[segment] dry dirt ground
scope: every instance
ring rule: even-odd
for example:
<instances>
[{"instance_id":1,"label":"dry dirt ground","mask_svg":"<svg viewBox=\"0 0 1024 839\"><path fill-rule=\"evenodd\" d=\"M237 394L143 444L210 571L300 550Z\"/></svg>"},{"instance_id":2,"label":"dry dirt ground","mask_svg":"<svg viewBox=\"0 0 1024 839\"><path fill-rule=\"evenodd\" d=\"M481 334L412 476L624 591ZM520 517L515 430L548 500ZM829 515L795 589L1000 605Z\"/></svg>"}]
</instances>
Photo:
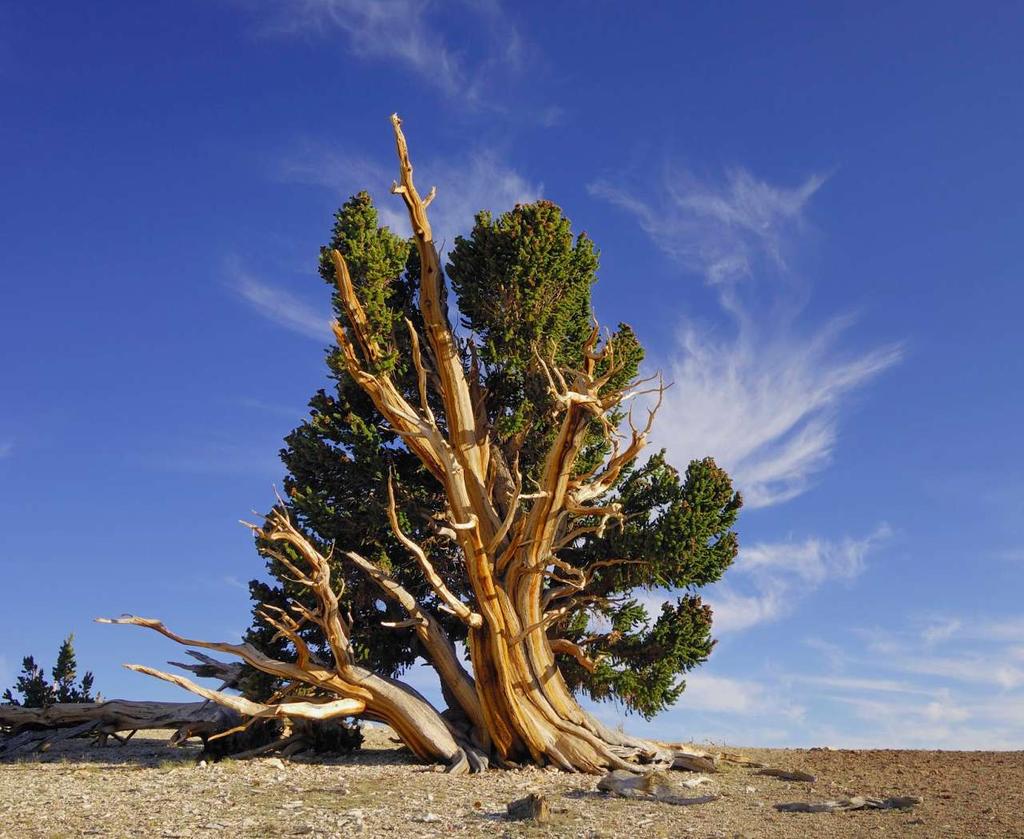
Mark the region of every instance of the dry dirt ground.
<instances>
[{"instance_id":1,"label":"dry dirt ground","mask_svg":"<svg viewBox=\"0 0 1024 839\"><path fill-rule=\"evenodd\" d=\"M197 748L169 749L163 744L164 732L141 732L126 746L95 747L79 740L44 753L0 764L0 836L9 837L309 837L393 836L414 837L487 836L528 837L862 837L1024 837L1024 753L743 749L744 754L769 766L815 773L819 779L811 785L756 775L754 769L728 765L692 794L718 793L717 801L693 806L610 798L596 791L597 778L528 769L452 778L410 761L408 754L389 739L388 729L368 729L363 751L325 764L258 759L197 765ZM924 802L910 811L865 811L807 815L775 811L773 804L791 801L819 801L858 794L868 796L920 795ZM543 793L554 811L550 824L506 821L506 804L531 792Z\"/></svg>"}]
</instances>

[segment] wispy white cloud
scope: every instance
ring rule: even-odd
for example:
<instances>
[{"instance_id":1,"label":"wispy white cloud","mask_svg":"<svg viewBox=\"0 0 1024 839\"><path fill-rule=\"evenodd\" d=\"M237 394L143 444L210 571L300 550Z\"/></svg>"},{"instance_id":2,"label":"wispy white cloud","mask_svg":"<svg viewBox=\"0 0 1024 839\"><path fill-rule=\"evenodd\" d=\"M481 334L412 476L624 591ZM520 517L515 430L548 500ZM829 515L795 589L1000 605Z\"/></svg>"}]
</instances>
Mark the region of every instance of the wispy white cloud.
<instances>
[{"instance_id":1,"label":"wispy white cloud","mask_svg":"<svg viewBox=\"0 0 1024 839\"><path fill-rule=\"evenodd\" d=\"M233 575L227 575L222 578L224 584L229 587L249 593L249 588L248 584L237 577ZM244 632L226 636L229 637L243 637L245 633Z\"/></svg>"},{"instance_id":2,"label":"wispy white cloud","mask_svg":"<svg viewBox=\"0 0 1024 839\"><path fill-rule=\"evenodd\" d=\"M796 187L777 187L756 178L742 167L728 170L723 184L705 182L684 171L669 171L663 182L665 189L662 201L656 205L639 199L632 193L605 180L597 180L588 187L591 194L607 200L632 214L660 249L691 271L703 275L711 285L723 286L752 277L759 264L766 260L778 268L787 267L787 249L791 235L803 226L803 208L826 180L823 175L812 175Z\"/></svg>"},{"instance_id":3,"label":"wispy white cloud","mask_svg":"<svg viewBox=\"0 0 1024 839\"><path fill-rule=\"evenodd\" d=\"M1018 547L1001 550L996 552L996 558L1002 561L1024 563L1024 547Z\"/></svg>"},{"instance_id":4,"label":"wispy white cloud","mask_svg":"<svg viewBox=\"0 0 1024 839\"><path fill-rule=\"evenodd\" d=\"M1009 615L996 619L951 615L928 621L922 631L919 621L909 620L910 626L897 629L876 627L851 631L850 643L824 651L830 667L838 672L827 675L789 675L785 679L801 686L801 696L820 691L816 701L837 704L851 711L857 719L870 725L861 733L852 733L857 727L847 725L831 739L835 745L946 748L1020 748L1024 743L1024 670L1014 652L1021 636L1012 632L1022 627L1020 619ZM942 654L935 654L934 646L942 644Z\"/></svg>"},{"instance_id":5,"label":"wispy white cloud","mask_svg":"<svg viewBox=\"0 0 1024 839\"><path fill-rule=\"evenodd\" d=\"M995 642L1024 642L1024 615L1010 616L994 620L990 618L985 620L973 622L963 629L967 636Z\"/></svg>"},{"instance_id":6,"label":"wispy white cloud","mask_svg":"<svg viewBox=\"0 0 1024 839\"><path fill-rule=\"evenodd\" d=\"M620 726L634 733L645 734L664 740L685 741L737 745L790 742L804 728L807 708L800 698L794 696L773 678L736 677L711 673L704 669L687 675L685 689L674 707L648 722L623 714L622 710L608 705L595 705L590 711L611 727Z\"/></svg>"},{"instance_id":7,"label":"wispy white cloud","mask_svg":"<svg viewBox=\"0 0 1024 839\"><path fill-rule=\"evenodd\" d=\"M758 179L743 169L734 169L721 184L701 181L685 173L672 172L664 179L662 193L653 200L640 199L635 193L602 180L591 184L590 191L631 213L657 246L687 272L701 276L715 290L728 320L727 329L710 330L685 321L679 331L679 347L665 358L656 359L675 386L667 393L654 435L678 464L709 453L732 473L750 508L782 503L804 492L818 472L829 462L837 442L839 410L851 394L901 359L901 346L892 344L845 356L836 347L851 323L850 317L835 318L809 333L796 328L793 306L780 302L784 294L792 296L791 254L797 250L807 203L826 179L816 174L794 187L778 187ZM750 301L754 279L769 281L757 311Z\"/></svg>"},{"instance_id":8,"label":"wispy white cloud","mask_svg":"<svg viewBox=\"0 0 1024 839\"><path fill-rule=\"evenodd\" d=\"M230 260L227 269L229 287L247 304L254 310L268 319L289 330L322 342L328 341L331 335L330 324L331 319L326 309L321 312L288 291L265 281L248 272L235 260Z\"/></svg>"},{"instance_id":9,"label":"wispy white cloud","mask_svg":"<svg viewBox=\"0 0 1024 839\"><path fill-rule=\"evenodd\" d=\"M1012 615L994 619L949 614L948 625L958 622L961 628L943 641L943 654L936 655L919 619L911 618L896 627L845 631L820 627L830 640L815 639L806 645L821 652L825 666L814 657L767 654L759 665L739 674L701 671L687 677L687 687L676 707L649 724L648 731L657 736L678 728L727 743L790 746L828 745L847 748L1018 749L1024 746L1024 675L1014 654L1020 639L998 638L1016 620ZM817 564L802 557L783 562L806 580L821 577ZM709 669L727 663L724 658L712 658ZM848 570L857 564L843 561L840 566ZM779 565L773 556L766 567Z\"/></svg>"},{"instance_id":10,"label":"wispy white cloud","mask_svg":"<svg viewBox=\"0 0 1024 839\"><path fill-rule=\"evenodd\" d=\"M416 163L417 181L425 193L430 186L437 186L437 195L430 207L430 218L434 240L443 254L453 246L456 235L470 232L476 213L484 209L502 213L518 204L536 201L543 193L543 184L532 182L508 165L493 150L479 150L458 159L429 159ZM354 154L336 147L306 142L282 159L276 174L282 180L322 187L343 196L365 189L374 197L380 222L402 236L411 236L411 228L404 206L398 198L390 194L390 186L397 172L397 165ZM230 283L241 298L266 317L293 331L321 340L330 337L329 319L292 294L247 272L236 261L229 264Z\"/></svg>"},{"instance_id":11,"label":"wispy white cloud","mask_svg":"<svg viewBox=\"0 0 1024 839\"><path fill-rule=\"evenodd\" d=\"M930 695L929 691L914 686L908 682L889 678L880 678L849 676L817 675L796 675L788 677L791 681L821 687L848 691L878 693L923 694Z\"/></svg>"},{"instance_id":12,"label":"wispy white cloud","mask_svg":"<svg viewBox=\"0 0 1024 839\"><path fill-rule=\"evenodd\" d=\"M680 707L694 711L713 711L727 713L749 713L762 705L765 691L761 684L751 679L739 679L696 672L686 677L686 687Z\"/></svg>"},{"instance_id":13,"label":"wispy white cloud","mask_svg":"<svg viewBox=\"0 0 1024 839\"><path fill-rule=\"evenodd\" d=\"M837 542L811 538L801 542L761 543L743 549L730 574L730 582L719 584L707 598L714 612L714 628L717 633L735 632L784 617L790 613L801 600L828 582L852 580L864 572L866 556L891 534L889 528L883 525L873 533L861 539L847 538Z\"/></svg>"},{"instance_id":14,"label":"wispy white cloud","mask_svg":"<svg viewBox=\"0 0 1024 839\"><path fill-rule=\"evenodd\" d=\"M738 567L741 572L760 578L773 578L783 575L790 576L809 586L817 587L829 579L852 579L863 573L865 555L891 532L884 524L868 537L861 539L848 538L836 543L814 538L807 539L802 542L764 543L756 544L742 551Z\"/></svg>"},{"instance_id":15,"label":"wispy white cloud","mask_svg":"<svg viewBox=\"0 0 1024 839\"><path fill-rule=\"evenodd\" d=\"M1024 704L1019 696L992 699L941 688L914 691L914 695L882 697L835 693L822 695L821 700L831 703L832 714L842 718L844 708L851 712L855 721L832 733L828 740L832 745L844 747L986 749L1004 749L1019 748L1024 741Z\"/></svg>"},{"instance_id":16,"label":"wispy white cloud","mask_svg":"<svg viewBox=\"0 0 1024 839\"><path fill-rule=\"evenodd\" d=\"M957 632L961 630L962 622L957 618L950 618L933 621L921 631L921 638L928 647L941 642L947 641L954 636Z\"/></svg>"},{"instance_id":17,"label":"wispy white cloud","mask_svg":"<svg viewBox=\"0 0 1024 839\"><path fill-rule=\"evenodd\" d=\"M497 78L517 70L522 63L523 41L517 29L496 0L444 4L413 0L287 0L261 6L270 12L263 18L259 30L261 34L271 36L316 35L327 37L343 35L351 54L359 58L392 63L405 69L419 81L436 88L446 96L469 105L480 103ZM463 41L458 50L444 34L453 13L461 17L461 25L472 29L475 37Z\"/></svg>"},{"instance_id":18,"label":"wispy white cloud","mask_svg":"<svg viewBox=\"0 0 1024 839\"><path fill-rule=\"evenodd\" d=\"M187 445L183 443L171 448L165 441L162 447L135 455L133 461L144 467L165 472L217 476L254 475L266 478L268 482L278 479L282 473L282 467L273 450L263 446L251 445L233 440L212 441L206 440Z\"/></svg>"},{"instance_id":19,"label":"wispy white cloud","mask_svg":"<svg viewBox=\"0 0 1024 839\"><path fill-rule=\"evenodd\" d=\"M466 233L471 229L475 213L485 209L500 213L519 204L537 200L543 194L543 184L530 180L508 164L494 150L476 150L458 158L416 160L416 182L424 192L432 186L437 186L437 196L430 206L430 219L435 241L442 247L451 245L456 235ZM397 172L397 165L390 157L386 162L354 154L337 147L307 142L285 157L277 174L283 179L327 188L341 196L365 189L373 195L382 223L404 236L412 234L403 203L388 192Z\"/></svg>"},{"instance_id":20,"label":"wispy white cloud","mask_svg":"<svg viewBox=\"0 0 1024 839\"><path fill-rule=\"evenodd\" d=\"M835 702L848 707L859 722L833 743L840 746L885 746L890 748L955 747L991 747L989 732L967 731L962 724L973 716L970 710L952 699L946 691L934 698L893 700L839 695L832 697Z\"/></svg>"},{"instance_id":21,"label":"wispy white cloud","mask_svg":"<svg viewBox=\"0 0 1024 839\"><path fill-rule=\"evenodd\" d=\"M987 685L1004 689L1013 689L1024 686L1024 668L1006 661L1003 655L985 655L972 652L962 654L942 656L909 655L896 660L896 664L905 672L928 676L933 676L960 682Z\"/></svg>"},{"instance_id":22,"label":"wispy white cloud","mask_svg":"<svg viewBox=\"0 0 1024 839\"><path fill-rule=\"evenodd\" d=\"M295 407L286 404L273 402L258 398L245 396L231 400L232 404L249 410L291 420L295 420L302 412L297 412Z\"/></svg>"},{"instance_id":23,"label":"wispy white cloud","mask_svg":"<svg viewBox=\"0 0 1024 839\"><path fill-rule=\"evenodd\" d=\"M1012 645L1019 642L1024 631L1024 619L1008 616L995 621L983 618L970 621L958 616L949 616L943 619L930 621L923 630L896 632L876 627L858 629L857 634L865 640L866 650L885 662L887 668L901 673L940 679L944 681L987 686L1007 690L1024 687L1024 667L1014 661ZM936 653L935 646L941 646L940 652Z\"/></svg>"},{"instance_id":24,"label":"wispy white cloud","mask_svg":"<svg viewBox=\"0 0 1024 839\"><path fill-rule=\"evenodd\" d=\"M431 206L435 240L451 242L456 234L468 232L472 225L475 214L484 208L497 213L512 209L516 204L534 202L543 194L543 184L529 180L505 163L492 151L473 152L466 160L428 161L423 169L432 184L438 184L438 197Z\"/></svg>"},{"instance_id":25,"label":"wispy white cloud","mask_svg":"<svg viewBox=\"0 0 1024 839\"><path fill-rule=\"evenodd\" d=\"M365 189L376 195L383 195L398 173L397 161L389 168L385 167L380 160L347 151L335 145L307 139L298 144L282 157L274 174L283 181L325 187L339 192Z\"/></svg>"},{"instance_id":26,"label":"wispy white cloud","mask_svg":"<svg viewBox=\"0 0 1024 839\"><path fill-rule=\"evenodd\" d=\"M916 619L914 631L897 632L877 627L863 627L855 630L870 650L888 656L894 656L922 646L929 648L939 645L946 649L965 644L987 649L999 648L1006 644L1020 643L1024 637L1024 614L1009 614L996 617L989 615L976 615L971 618L956 615L930 616Z\"/></svg>"},{"instance_id":27,"label":"wispy white cloud","mask_svg":"<svg viewBox=\"0 0 1024 839\"><path fill-rule=\"evenodd\" d=\"M664 365L673 387L668 390L653 434L656 444L666 447L677 464L709 454L732 474L749 508L764 507L790 500L806 490L817 473L829 462L837 442L839 410L849 394L901 359L900 347L892 344L849 359L837 358L833 348L848 321L836 319L806 338L786 332L772 334L752 323L741 323L733 337L719 338L687 324L681 332L679 349Z\"/></svg>"}]
</instances>

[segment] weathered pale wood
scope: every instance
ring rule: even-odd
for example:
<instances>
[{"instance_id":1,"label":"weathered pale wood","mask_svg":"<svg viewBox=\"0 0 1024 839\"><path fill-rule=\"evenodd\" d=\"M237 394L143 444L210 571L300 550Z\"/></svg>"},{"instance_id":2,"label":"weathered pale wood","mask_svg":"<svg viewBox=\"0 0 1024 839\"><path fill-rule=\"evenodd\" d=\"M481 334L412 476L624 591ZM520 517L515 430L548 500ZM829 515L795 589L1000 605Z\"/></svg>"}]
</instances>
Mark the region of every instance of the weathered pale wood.
<instances>
[{"instance_id":1,"label":"weathered pale wood","mask_svg":"<svg viewBox=\"0 0 1024 839\"><path fill-rule=\"evenodd\" d=\"M714 757L710 755L678 751L673 754L671 768L699 772L717 772L717 763Z\"/></svg>"},{"instance_id":2,"label":"weathered pale wood","mask_svg":"<svg viewBox=\"0 0 1024 839\"><path fill-rule=\"evenodd\" d=\"M618 797L651 800L682 806L709 803L718 799L719 795L711 794L693 797L681 794L682 788L693 788L684 783L680 783L663 771L652 771L639 775L628 771L616 770L609 773L598 782L597 789Z\"/></svg>"},{"instance_id":3,"label":"weathered pale wood","mask_svg":"<svg viewBox=\"0 0 1024 839\"><path fill-rule=\"evenodd\" d=\"M885 798L876 798L856 796L855 797L819 802L791 802L776 804L775 809L781 812L822 813L828 813L841 811L872 810L910 809L922 803L923 798L916 796L909 796Z\"/></svg>"},{"instance_id":4,"label":"weathered pale wood","mask_svg":"<svg viewBox=\"0 0 1024 839\"><path fill-rule=\"evenodd\" d=\"M120 732L133 732L143 729L170 729L176 732L174 739L179 742L192 736L206 738L241 723L242 717L236 713L206 702L181 703L112 700L98 703L62 703L43 708L29 708L11 705L0 705L0 727L10 728L10 736L0 740L0 756L75 737L94 734L103 740Z\"/></svg>"},{"instance_id":5,"label":"weathered pale wood","mask_svg":"<svg viewBox=\"0 0 1024 839\"><path fill-rule=\"evenodd\" d=\"M171 661L167 662L181 669L186 670L202 678L218 678L222 683L221 689L235 687L241 679L244 671L244 666L239 663L224 662L213 658L197 650L186 650L186 654L197 660L199 664L191 664Z\"/></svg>"},{"instance_id":6,"label":"weathered pale wood","mask_svg":"<svg viewBox=\"0 0 1024 839\"><path fill-rule=\"evenodd\" d=\"M27 729L62 728L98 721L111 732L145 729L177 729L185 725L205 724L213 726L240 720L239 716L203 702L184 703L116 700L97 703L58 703L45 708L30 708L12 705L0 705L0 726L11 727L16 732Z\"/></svg>"},{"instance_id":7,"label":"weathered pale wood","mask_svg":"<svg viewBox=\"0 0 1024 839\"><path fill-rule=\"evenodd\" d=\"M806 772L793 770L787 770L775 768L765 768L753 773L758 775L769 776L778 778L782 780L814 783L818 778L814 775Z\"/></svg>"},{"instance_id":8,"label":"weathered pale wood","mask_svg":"<svg viewBox=\"0 0 1024 839\"><path fill-rule=\"evenodd\" d=\"M544 796L536 793L531 793L525 797L511 802L506 806L506 819L513 821L531 821L542 823L550 821L551 817L551 808Z\"/></svg>"}]
</instances>

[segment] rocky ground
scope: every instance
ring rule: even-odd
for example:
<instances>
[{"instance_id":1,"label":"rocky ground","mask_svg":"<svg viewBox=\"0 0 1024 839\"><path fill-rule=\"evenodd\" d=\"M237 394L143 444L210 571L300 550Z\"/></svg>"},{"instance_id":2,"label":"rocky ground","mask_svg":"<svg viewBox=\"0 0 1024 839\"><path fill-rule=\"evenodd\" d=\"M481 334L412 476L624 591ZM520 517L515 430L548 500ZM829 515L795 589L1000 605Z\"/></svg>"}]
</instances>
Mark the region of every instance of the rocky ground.
<instances>
[{"instance_id":1,"label":"rocky ground","mask_svg":"<svg viewBox=\"0 0 1024 839\"><path fill-rule=\"evenodd\" d=\"M598 778L527 769L453 778L412 762L386 729L368 729L366 748L350 757L325 763L260 759L197 765L195 747L171 750L163 744L164 732L140 733L126 746L93 747L82 740L0 765L0 837L253 837L448 836L579 837L1024 837L1024 753L743 749L743 755L773 767L816 774L815 783L785 781L756 774L756 768L731 764L686 795L718 797L711 802L684 806L654 801L611 798L596 790ZM817 802L851 796L921 796L923 802L909 810L802 813L778 812L774 804L796 801ZM541 824L506 820L506 804L532 792L543 794L552 809L551 821ZM692 778L691 773L672 772L672 778Z\"/></svg>"}]
</instances>

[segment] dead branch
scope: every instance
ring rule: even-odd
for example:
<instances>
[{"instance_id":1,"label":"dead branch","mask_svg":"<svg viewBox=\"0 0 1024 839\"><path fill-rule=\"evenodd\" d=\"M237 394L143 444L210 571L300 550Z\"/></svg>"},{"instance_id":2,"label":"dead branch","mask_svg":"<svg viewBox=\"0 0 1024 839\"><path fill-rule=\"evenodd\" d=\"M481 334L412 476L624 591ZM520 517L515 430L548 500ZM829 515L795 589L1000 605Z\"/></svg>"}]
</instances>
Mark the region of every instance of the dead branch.
<instances>
[{"instance_id":1,"label":"dead branch","mask_svg":"<svg viewBox=\"0 0 1024 839\"><path fill-rule=\"evenodd\" d=\"M283 702L271 705L251 701L243 697L231 695L207 689L184 677L168 673L142 665L128 664L124 666L130 670L143 673L176 685L208 700L243 715L255 718L300 718L316 720L323 720L346 716L357 716L365 710L367 704L361 700L349 698L319 703L301 701L295 702Z\"/></svg>"},{"instance_id":2,"label":"dead branch","mask_svg":"<svg viewBox=\"0 0 1024 839\"><path fill-rule=\"evenodd\" d=\"M416 559L425 577L444 605L470 627L480 627L483 623L482 617L468 607L451 592L433 566L420 546L401 531L398 519L392 478L389 474L387 485L388 497L387 512L392 531L398 539ZM457 529L458 525L452 525Z\"/></svg>"}]
</instances>

